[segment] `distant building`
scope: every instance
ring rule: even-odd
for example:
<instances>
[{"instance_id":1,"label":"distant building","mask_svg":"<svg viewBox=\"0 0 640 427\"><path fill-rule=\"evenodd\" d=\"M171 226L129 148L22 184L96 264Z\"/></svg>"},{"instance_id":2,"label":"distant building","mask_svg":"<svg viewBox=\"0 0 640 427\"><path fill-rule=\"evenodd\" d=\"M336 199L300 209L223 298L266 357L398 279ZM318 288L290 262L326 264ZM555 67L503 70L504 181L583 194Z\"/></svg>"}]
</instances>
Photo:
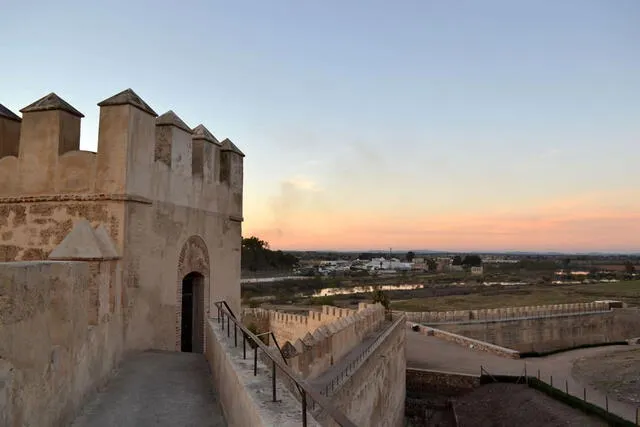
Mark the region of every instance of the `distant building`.
<instances>
[{"instance_id":1,"label":"distant building","mask_svg":"<svg viewBox=\"0 0 640 427\"><path fill-rule=\"evenodd\" d=\"M483 273L483 266L475 266L470 268L472 269L470 270L472 275L482 275Z\"/></svg>"}]
</instances>

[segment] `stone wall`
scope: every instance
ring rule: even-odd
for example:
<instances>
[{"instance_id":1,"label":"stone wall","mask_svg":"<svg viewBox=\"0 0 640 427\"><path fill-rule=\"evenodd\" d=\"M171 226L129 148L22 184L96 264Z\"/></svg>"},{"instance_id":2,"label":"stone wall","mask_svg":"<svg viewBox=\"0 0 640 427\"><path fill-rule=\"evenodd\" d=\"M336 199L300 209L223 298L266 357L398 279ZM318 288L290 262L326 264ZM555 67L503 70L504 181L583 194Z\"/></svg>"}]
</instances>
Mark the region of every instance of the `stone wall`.
<instances>
[{"instance_id":1,"label":"stone wall","mask_svg":"<svg viewBox=\"0 0 640 427\"><path fill-rule=\"evenodd\" d=\"M450 396L455 396L480 386L480 377L475 375L460 374L441 371L407 368L406 373L406 386L407 394L416 397L432 394Z\"/></svg>"},{"instance_id":2,"label":"stone wall","mask_svg":"<svg viewBox=\"0 0 640 427\"><path fill-rule=\"evenodd\" d=\"M99 103L100 113L97 153L79 150L80 121L83 115L53 93L24 108L10 131L5 130L7 112L0 115L0 184L0 368L0 415L11 427L26 425L48 426L66 419L103 379L125 352L151 349L180 350L182 281L189 273L200 273L196 316L202 322L194 323L194 350L206 350L205 318L217 300L226 300L234 312L240 313L240 260L243 178L243 154L229 139L219 142L202 124L192 129L171 111L159 116L130 88ZM108 241L109 256L104 256L101 245ZM60 264L46 259L66 260Z\"/></svg>"},{"instance_id":3,"label":"stone wall","mask_svg":"<svg viewBox=\"0 0 640 427\"><path fill-rule=\"evenodd\" d=\"M242 314L243 323L246 325L254 324L259 333L270 331L273 332L276 338L281 345L287 341L294 343L297 339L303 338L307 333L312 333L321 326L326 325L339 319L354 315L358 311L352 309L340 308L326 305L322 307L321 311L309 310L307 315L286 313L274 310L269 310L258 308L247 308L243 309Z\"/></svg>"},{"instance_id":4,"label":"stone wall","mask_svg":"<svg viewBox=\"0 0 640 427\"><path fill-rule=\"evenodd\" d=\"M338 363L342 358L363 341L364 337L379 329L385 320L385 309L380 305L370 305L349 316L338 318L332 322L321 326L313 332L309 333L293 342L288 341L281 345L288 358L288 364L305 378L315 378L324 372L333 365Z\"/></svg>"},{"instance_id":5,"label":"stone wall","mask_svg":"<svg viewBox=\"0 0 640 427\"><path fill-rule=\"evenodd\" d=\"M0 261L45 260L80 221L88 220L93 227L105 226L120 258L123 282L123 320L126 330L126 349L180 349L182 278L193 271L203 275L203 314L210 312L213 301L226 300L235 312L240 312L240 260L243 177L243 155L229 139L220 142L202 124L192 129L171 111L159 116L139 96L129 89L100 102L98 149L96 153L79 150L80 121L83 115L56 95L51 94L22 109L23 117L9 120L20 131L3 132L0 158ZM4 127L8 122L5 113L0 119Z\"/></svg>"},{"instance_id":6,"label":"stone wall","mask_svg":"<svg viewBox=\"0 0 640 427\"><path fill-rule=\"evenodd\" d=\"M435 324L451 322L461 322L477 320L501 320L528 317L542 317L556 315L567 314L588 313L606 311L610 310L615 303L607 302L592 302L590 303L582 303L562 304L535 306L507 307L491 309L447 311L435 312L393 312L397 314L403 313L407 315L407 320L411 322L427 324Z\"/></svg>"},{"instance_id":7,"label":"stone wall","mask_svg":"<svg viewBox=\"0 0 640 427\"><path fill-rule=\"evenodd\" d=\"M122 357L124 346L122 318L120 268L119 261L82 262L45 261L41 262L21 262L0 264L0 425L13 427L63 425L71 419L86 397L102 383Z\"/></svg>"},{"instance_id":8,"label":"stone wall","mask_svg":"<svg viewBox=\"0 0 640 427\"><path fill-rule=\"evenodd\" d=\"M231 426L266 426L296 427L301 425L302 416L301 405L298 400L281 381L277 378L277 402L271 402L271 370L258 358L258 376L253 376L253 352L250 350L248 359L243 359L241 347L237 348L233 347L233 339L228 339L215 320L208 320L206 328L207 339L210 344L205 352L211 369L215 388L220 391L220 399L227 424ZM308 417L308 426L315 427L320 426L309 412Z\"/></svg>"},{"instance_id":9,"label":"stone wall","mask_svg":"<svg viewBox=\"0 0 640 427\"><path fill-rule=\"evenodd\" d=\"M576 314L494 321L483 321L442 324L438 325L438 329L522 352L544 352L572 348L578 346L623 341L629 338L640 336L640 309L613 309L609 311L589 314Z\"/></svg>"},{"instance_id":10,"label":"stone wall","mask_svg":"<svg viewBox=\"0 0 640 427\"><path fill-rule=\"evenodd\" d=\"M393 327L375 350L367 357L362 365L354 372L347 379L332 396L332 401L336 407L345 413L356 425L365 427L400 427L404 425L404 416L406 385L406 355L405 351L406 329L403 321L395 323Z\"/></svg>"},{"instance_id":11,"label":"stone wall","mask_svg":"<svg viewBox=\"0 0 640 427\"><path fill-rule=\"evenodd\" d=\"M520 354L518 351L468 337L439 329L412 323L407 321L407 328L412 329L411 333L421 333L430 336L434 336L447 341L450 341L468 348L481 352L485 352L508 358L516 359L520 358ZM412 330L417 327L418 331Z\"/></svg>"}]
</instances>

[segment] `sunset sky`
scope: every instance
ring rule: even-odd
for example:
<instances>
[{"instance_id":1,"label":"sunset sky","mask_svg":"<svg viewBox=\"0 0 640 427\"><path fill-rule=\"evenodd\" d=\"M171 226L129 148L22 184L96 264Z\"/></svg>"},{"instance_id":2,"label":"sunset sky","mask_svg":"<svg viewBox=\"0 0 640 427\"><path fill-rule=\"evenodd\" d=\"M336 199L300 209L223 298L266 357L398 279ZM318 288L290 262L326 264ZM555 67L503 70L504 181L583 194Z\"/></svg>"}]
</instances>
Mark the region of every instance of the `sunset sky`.
<instances>
[{"instance_id":1,"label":"sunset sky","mask_svg":"<svg viewBox=\"0 0 640 427\"><path fill-rule=\"evenodd\" d=\"M171 108L192 127L202 122L220 139L230 137L245 153L245 236L256 235L280 249L387 249L593 251L640 251L640 0L543 0L527 2L508 0L438 0L208 1L160 2L126 0L99 2L63 1L4 1L0 9L0 102L15 112L53 90L87 116L82 122L82 149L97 149L98 102L130 86L160 114Z\"/></svg>"}]
</instances>

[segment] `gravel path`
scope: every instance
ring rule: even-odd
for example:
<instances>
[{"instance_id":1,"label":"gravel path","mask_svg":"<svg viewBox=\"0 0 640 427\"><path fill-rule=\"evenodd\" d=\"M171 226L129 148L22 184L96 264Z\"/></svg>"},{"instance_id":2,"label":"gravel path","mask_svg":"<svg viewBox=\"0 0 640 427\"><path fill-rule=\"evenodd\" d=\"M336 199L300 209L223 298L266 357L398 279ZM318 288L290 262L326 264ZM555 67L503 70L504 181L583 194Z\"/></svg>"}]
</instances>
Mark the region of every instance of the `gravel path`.
<instances>
[{"instance_id":1,"label":"gravel path","mask_svg":"<svg viewBox=\"0 0 640 427\"><path fill-rule=\"evenodd\" d=\"M226 425L217 397L212 388L208 365L203 354L150 351L136 354L125 360L103 391L99 392L86 406L70 427L134 427L161 426L222 427Z\"/></svg>"}]
</instances>

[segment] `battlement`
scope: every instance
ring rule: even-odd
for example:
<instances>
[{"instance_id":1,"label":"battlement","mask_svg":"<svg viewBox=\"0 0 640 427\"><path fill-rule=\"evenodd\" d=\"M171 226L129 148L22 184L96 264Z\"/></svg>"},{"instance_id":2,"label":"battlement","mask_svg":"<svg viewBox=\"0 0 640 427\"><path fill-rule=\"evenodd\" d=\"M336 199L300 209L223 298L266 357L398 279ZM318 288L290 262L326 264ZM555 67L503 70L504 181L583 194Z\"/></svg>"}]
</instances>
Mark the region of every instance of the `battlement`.
<instances>
[{"instance_id":1,"label":"battlement","mask_svg":"<svg viewBox=\"0 0 640 427\"><path fill-rule=\"evenodd\" d=\"M316 329L307 333L304 337L299 338L294 341L286 341L282 347L286 350L290 366L306 378L314 378L324 372L332 365L339 362L344 356L361 343L366 335L378 329L384 321L385 311L380 304L361 306L359 311L327 306L323 306L323 316L326 309L332 312L334 308L342 312L346 316L334 318L330 323L323 324Z\"/></svg>"},{"instance_id":2,"label":"battlement","mask_svg":"<svg viewBox=\"0 0 640 427\"><path fill-rule=\"evenodd\" d=\"M53 92L20 110L22 118L0 104L0 183L0 199L21 201L65 195L123 196L174 203L212 211L222 211L232 216L242 217L242 196L243 154L228 138L220 142L202 123L193 129L171 110L160 116L130 88L98 103L100 110L98 145L97 153L80 150L80 124L83 114Z\"/></svg>"},{"instance_id":3,"label":"battlement","mask_svg":"<svg viewBox=\"0 0 640 427\"><path fill-rule=\"evenodd\" d=\"M606 311L617 305L615 302L597 301L587 303L557 304L550 305L511 307L488 309L429 312L394 312L397 314L405 313L407 317L407 320L412 322L430 324L450 322L489 321L494 321L532 317L542 317L558 315L568 315Z\"/></svg>"}]
</instances>

